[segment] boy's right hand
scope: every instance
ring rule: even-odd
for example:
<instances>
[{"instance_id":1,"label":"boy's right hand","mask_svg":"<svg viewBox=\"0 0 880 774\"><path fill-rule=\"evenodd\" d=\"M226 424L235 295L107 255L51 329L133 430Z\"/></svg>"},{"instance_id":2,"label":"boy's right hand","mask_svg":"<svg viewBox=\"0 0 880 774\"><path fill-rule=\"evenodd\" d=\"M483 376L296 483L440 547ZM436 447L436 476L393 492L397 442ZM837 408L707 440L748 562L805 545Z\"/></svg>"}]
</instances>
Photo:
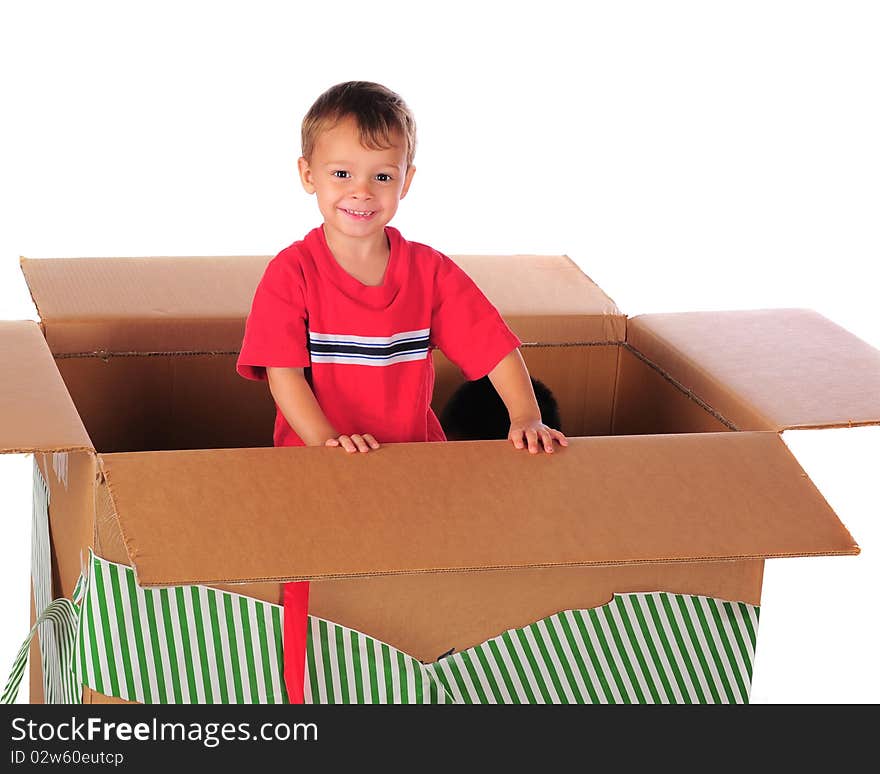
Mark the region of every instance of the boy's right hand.
<instances>
[{"instance_id":1,"label":"boy's right hand","mask_svg":"<svg viewBox=\"0 0 880 774\"><path fill-rule=\"evenodd\" d=\"M325 442L325 446L340 446L348 452L353 452L358 451L363 452L367 452L371 449L379 449L379 444L371 434L353 434L351 435L341 435L335 438L330 438Z\"/></svg>"}]
</instances>

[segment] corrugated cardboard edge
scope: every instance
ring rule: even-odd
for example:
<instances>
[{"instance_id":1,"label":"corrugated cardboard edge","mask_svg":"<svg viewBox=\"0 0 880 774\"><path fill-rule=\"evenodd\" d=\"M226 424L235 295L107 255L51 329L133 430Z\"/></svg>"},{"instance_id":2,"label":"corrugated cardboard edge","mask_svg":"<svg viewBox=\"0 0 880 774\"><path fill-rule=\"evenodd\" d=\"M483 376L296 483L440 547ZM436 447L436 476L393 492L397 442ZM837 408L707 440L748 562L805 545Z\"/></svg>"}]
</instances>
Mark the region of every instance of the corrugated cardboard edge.
<instances>
[{"instance_id":1,"label":"corrugated cardboard edge","mask_svg":"<svg viewBox=\"0 0 880 774\"><path fill-rule=\"evenodd\" d=\"M14 447L0 448L0 454L27 454L41 452L86 452L95 453L95 450L90 446L67 446L42 445L38 446Z\"/></svg>"}]
</instances>

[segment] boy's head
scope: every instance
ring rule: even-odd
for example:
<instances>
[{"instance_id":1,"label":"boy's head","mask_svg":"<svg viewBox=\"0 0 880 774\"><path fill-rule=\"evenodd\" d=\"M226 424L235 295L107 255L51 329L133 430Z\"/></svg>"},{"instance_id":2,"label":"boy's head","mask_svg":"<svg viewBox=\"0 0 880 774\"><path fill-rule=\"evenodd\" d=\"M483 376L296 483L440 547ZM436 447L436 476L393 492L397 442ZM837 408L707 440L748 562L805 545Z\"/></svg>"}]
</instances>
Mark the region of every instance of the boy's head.
<instances>
[{"instance_id":1,"label":"boy's head","mask_svg":"<svg viewBox=\"0 0 880 774\"><path fill-rule=\"evenodd\" d=\"M318 98L309 110L302 123L302 156L298 162L301 181L306 192L317 194L318 204L327 226L349 237L368 237L381 231L394 215L399 202L407 193L415 168L413 163L416 141L415 120L400 96L379 84L361 81L351 81L331 87Z\"/></svg>"},{"instance_id":2,"label":"boy's head","mask_svg":"<svg viewBox=\"0 0 880 774\"><path fill-rule=\"evenodd\" d=\"M460 386L445 405L438 418L449 441L506 439L510 426L509 416L505 405L487 376L476 380L466 382ZM557 401L551 390L541 381L531 377L531 381L543 423L555 429L562 430Z\"/></svg>"}]
</instances>

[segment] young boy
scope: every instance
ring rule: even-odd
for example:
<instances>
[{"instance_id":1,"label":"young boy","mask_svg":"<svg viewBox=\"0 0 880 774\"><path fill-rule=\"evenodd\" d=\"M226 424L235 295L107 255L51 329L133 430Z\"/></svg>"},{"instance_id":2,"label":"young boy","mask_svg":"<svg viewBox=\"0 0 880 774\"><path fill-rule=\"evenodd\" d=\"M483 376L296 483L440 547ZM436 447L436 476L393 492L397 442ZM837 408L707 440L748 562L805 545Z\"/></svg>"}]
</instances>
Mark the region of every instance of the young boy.
<instances>
[{"instance_id":1,"label":"young boy","mask_svg":"<svg viewBox=\"0 0 880 774\"><path fill-rule=\"evenodd\" d=\"M430 407L434 378L431 349L438 346L470 381L487 375L504 402L510 416L509 438L516 448L552 453L554 441L567 446L565 435L543 423L519 348L521 343L469 277L446 256L425 245L405 240L389 223L414 176L415 121L400 96L376 83L356 81L335 85L317 99L303 120L299 173L304 190L315 195L324 223L279 253L267 267L254 295L236 368L244 378L267 380L277 408L273 439L275 446L330 446L362 452L379 449L381 443L446 440L439 422ZM284 648L285 678L291 702L302 703L309 583L285 584Z\"/></svg>"},{"instance_id":2,"label":"young boy","mask_svg":"<svg viewBox=\"0 0 880 774\"><path fill-rule=\"evenodd\" d=\"M415 122L402 98L378 84L354 81L336 85L320 96L303 120L299 172L304 190L315 195L325 223L279 253L269 264L255 292L237 365L238 374L250 379L267 379L277 408L274 436L275 446L326 445L364 453L388 442L446 440L430 405L434 379L430 348L439 347L470 381L487 375L507 408L511 422L508 437L516 448L553 453L553 442L568 445L563 434L543 423L517 338L469 277L449 258L426 245L406 241L395 228L387 227L414 176Z\"/></svg>"}]
</instances>

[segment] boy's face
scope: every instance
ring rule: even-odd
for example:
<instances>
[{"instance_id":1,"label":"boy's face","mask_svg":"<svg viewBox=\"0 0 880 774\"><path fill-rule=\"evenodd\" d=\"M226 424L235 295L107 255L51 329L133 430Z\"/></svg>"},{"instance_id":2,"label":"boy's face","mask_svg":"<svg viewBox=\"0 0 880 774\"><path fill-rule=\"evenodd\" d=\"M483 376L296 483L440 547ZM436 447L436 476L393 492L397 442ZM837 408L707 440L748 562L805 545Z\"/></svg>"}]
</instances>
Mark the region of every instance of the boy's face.
<instances>
[{"instance_id":1,"label":"boy's face","mask_svg":"<svg viewBox=\"0 0 880 774\"><path fill-rule=\"evenodd\" d=\"M384 227L393 217L400 201L407 193L415 169L412 165L407 170L405 140L400 136L394 137L394 144L387 149L375 150L364 147L360 141L356 121L348 117L318 136L310 162L301 157L298 162L302 185L308 193L315 193L326 227L350 238L370 238L384 233Z\"/></svg>"}]
</instances>

